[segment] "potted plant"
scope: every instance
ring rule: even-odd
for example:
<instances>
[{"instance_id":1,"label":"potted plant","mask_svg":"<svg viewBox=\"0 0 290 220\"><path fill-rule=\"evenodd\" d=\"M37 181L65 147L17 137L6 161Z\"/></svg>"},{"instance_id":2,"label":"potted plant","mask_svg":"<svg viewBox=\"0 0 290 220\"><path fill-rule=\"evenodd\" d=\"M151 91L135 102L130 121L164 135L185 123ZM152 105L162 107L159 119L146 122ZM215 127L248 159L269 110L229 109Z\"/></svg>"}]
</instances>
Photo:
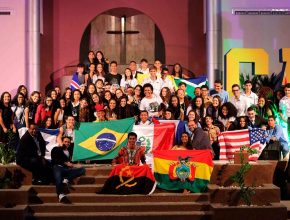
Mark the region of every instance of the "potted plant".
<instances>
[{"instance_id":1,"label":"potted plant","mask_svg":"<svg viewBox=\"0 0 290 220\"><path fill-rule=\"evenodd\" d=\"M6 143L0 143L0 163L3 165L5 165L15 161L16 152L15 148L17 144L17 138L15 134L10 130L8 132L8 142Z\"/></svg>"},{"instance_id":2,"label":"potted plant","mask_svg":"<svg viewBox=\"0 0 290 220\"><path fill-rule=\"evenodd\" d=\"M16 151L13 149L9 147L5 144L4 143L0 143L0 160L1 164L5 165L15 161L15 159Z\"/></svg>"},{"instance_id":3,"label":"potted plant","mask_svg":"<svg viewBox=\"0 0 290 220\"><path fill-rule=\"evenodd\" d=\"M245 202L246 205L251 205L252 203L252 199L251 201L252 195L256 194L255 193L255 190L253 186L246 186L245 183L245 176L247 173L252 167L252 166L248 161L248 157L251 155L256 154L259 152L257 150L247 146L241 146L240 151L236 152L235 156L235 164L236 162L240 164L241 164L240 169L236 171L236 173L229 178L240 188L240 195L241 199ZM237 156L239 157L237 159L236 156Z\"/></svg>"},{"instance_id":4,"label":"potted plant","mask_svg":"<svg viewBox=\"0 0 290 220\"><path fill-rule=\"evenodd\" d=\"M287 208L280 204L280 195L279 188L270 183L269 181L258 186L255 182L255 173L252 171L266 170L271 166L267 163L253 165L248 162L248 156L258 153L257 150L246 146L243 146L237 153L240 163L224 165L222 171L227 177L229 177L227 182L221 181L221 185L211 184L208 185L210 196L211 209L213 212L213 220L221 220L234 219L238 220L247 219L249 220L254 219L263 219L267 220L278 219L287 219ZM226 186L222 185L226 182ZM231 175L228 174L229 170ZM250 178L253 181L249 181Z\"/></svg>"}]
</instances>

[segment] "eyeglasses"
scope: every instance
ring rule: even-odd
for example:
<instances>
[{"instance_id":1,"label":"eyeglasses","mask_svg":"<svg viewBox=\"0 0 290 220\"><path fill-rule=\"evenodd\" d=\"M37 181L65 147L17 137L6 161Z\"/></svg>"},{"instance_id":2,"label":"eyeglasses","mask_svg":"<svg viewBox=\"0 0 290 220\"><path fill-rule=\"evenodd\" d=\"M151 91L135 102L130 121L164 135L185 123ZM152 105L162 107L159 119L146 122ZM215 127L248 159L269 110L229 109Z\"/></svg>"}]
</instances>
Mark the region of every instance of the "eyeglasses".
<instances>
[{"instance_id":1,"label":"eyeglasses","mask_svg":"<svg viewBox=\"0 0 290 220\"><path fill-rule=\"evenodd\" d=\"M240 91L238 90L231 90L234 92Z\"/></svg>"}]
</instances>

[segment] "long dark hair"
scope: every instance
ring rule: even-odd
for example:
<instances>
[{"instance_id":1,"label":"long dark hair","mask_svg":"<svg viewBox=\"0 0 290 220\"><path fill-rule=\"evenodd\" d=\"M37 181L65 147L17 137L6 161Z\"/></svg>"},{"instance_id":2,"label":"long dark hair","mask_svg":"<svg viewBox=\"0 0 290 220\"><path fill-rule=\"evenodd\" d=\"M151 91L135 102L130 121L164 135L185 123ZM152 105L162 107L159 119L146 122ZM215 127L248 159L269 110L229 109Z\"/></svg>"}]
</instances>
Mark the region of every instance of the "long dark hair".
<instances>
[{"instance_id":1,"label":"long dark hair","mask_svg":"<svg viewBox=\"0 0 290 220\"><path fill-rule=\"evenodd\" d=\"M174 119L178 119L179 118L181 113L180 110L181 108L179 99L177 95L172 95L169 102L169 106L168 109L169 107L172 111L172 113L174 117ZM177 100L177 106L173 106L172 101L173 98L176 98Z\"/></svg>"},{"instance_id":2,"label":"long dark hair","mask_svg":"<svg viewBox=\"0 0 290 220\"><path fill-rule=\"evenodd\" d=\"M179 76L177 77L182 78L182 70L183 72L182 67L179 63L175 63L173 66L172 75L175 76L176 76L176 72L178 75ZM178 73L175 71L175 66L179 66L180 67L180 71Z\"/></svg>"},{"instance_id":3,"label":"long dark hair","mask_svg":"<svg viewBox=\"0 0 290 220\"><path fill-rule=\"evenodd\" d=\"M11 104L11 94L8 92L6 91L1 94L0 102L0 106L4 106L4 97L7 93L8 94L10 98L10 102L8 104L9 107Z\"/></svg>"},{"instance_id":4,"label":"long dark hair","mask_svg":"<svg viewBox=\"0 0 290 220\"><path fill-rule=\"evenodd\" d=\"M189 150L192 150L193 149L192 144L190 138L190 136L188 132L184 131L183 133L182 131L181 137L184 133L185 134L188 136L188 140L185 147ZM180 139L180 142L178 144L179 146L184 144L182 142Z\"/></svg>"},{"instance_id":5,"label":"long dark hair","mask_svg":"<svg viewBox=\"0 0 290 220\"><path fill-rule=\"evenodd\" d=\"M237 108L230 102L226 102L220 107L219 112L219 116L224 119L226 119L232 117L236 117L237 115ZM228 111L228 114L225 116L224 114L223 116L222 109L224 107L226 107Z\"/></svg>"},{"instance_id":6,"label":"long dark hair","mask_svg":"<svg viewBox=\"0 0 290 220\"><path fill-rule=\"evenodd\" d=\"M18 97L21 96L23 97L23 101L22 105L25 106L26 104L26 102L24 94L20 92L21 93L17 93L15 96L15 100L13 104L16 104L14 105L19 106Z\"/></svg>"}]
</instances>

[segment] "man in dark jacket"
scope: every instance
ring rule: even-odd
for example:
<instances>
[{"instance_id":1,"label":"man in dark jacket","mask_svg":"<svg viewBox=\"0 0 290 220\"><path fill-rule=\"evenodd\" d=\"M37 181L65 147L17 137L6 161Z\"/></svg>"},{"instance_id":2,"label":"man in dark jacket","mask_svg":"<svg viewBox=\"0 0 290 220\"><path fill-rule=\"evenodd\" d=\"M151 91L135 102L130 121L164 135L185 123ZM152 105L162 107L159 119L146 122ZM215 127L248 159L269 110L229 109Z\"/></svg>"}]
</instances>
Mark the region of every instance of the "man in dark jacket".
<instances>
[{"instance_id":1,"label":"man in dark jacket","mask_svg":"<svg viewBox=\"0 0 290 220\"><path fill-rule=\"evenodd\" d=\"M70 146L71 142L71 138L67 136L63 136L65 137L62 137L62 146L52 148L51 155L52 160L54 177L55 179L56 189L57 195L58 193L59 202L66 202L68 201L65 194L64 195L63 183L67 184L68 185L73 179L82 175L85 174L85 169L76 164L71 163L71 160L72 156L68 148Z\"/></svg>"},{"instance_id":2,"label":"man in dark jacket","mask_svg":"<svg viewBox=\"0 0 290 220\"><path fill-rule=\"evenodd\" d=\"M30 123L28 131L21 137L18 147L16 155L16 161L18 165L32 172L33 176L33 184L45 184L50 182L52 177L52 172L48 162L44 157L45 156L46 144L40 132L37 131L37 125Z\"/></svg>"},{"instance_id":3,"label":"man in dark jacket","mask_svg":"<svg viewBox=\"0 0 290 220\"><path fill-rule=\"evenodd\" d=\"M209 136L208 135L202 128L198 127L197 122L193 121L189 121L188 123L188 127L191 132L192 132L191 141L193 149L199 150L212 149Z\"/></svg>"},{"instance_id":4,"label":"man in dark jacket","mask_svg":"<svg viewBox=\"0 0 290 220\"><path fill-rule=\"evenodd\" d=\"M257 115L256 114L255 109L251 107L250 106L247 110L248 120L248 127L255 128L262 128L266 129L266 127L267 121L259 116Z\"/></svg>"}]
</instances>

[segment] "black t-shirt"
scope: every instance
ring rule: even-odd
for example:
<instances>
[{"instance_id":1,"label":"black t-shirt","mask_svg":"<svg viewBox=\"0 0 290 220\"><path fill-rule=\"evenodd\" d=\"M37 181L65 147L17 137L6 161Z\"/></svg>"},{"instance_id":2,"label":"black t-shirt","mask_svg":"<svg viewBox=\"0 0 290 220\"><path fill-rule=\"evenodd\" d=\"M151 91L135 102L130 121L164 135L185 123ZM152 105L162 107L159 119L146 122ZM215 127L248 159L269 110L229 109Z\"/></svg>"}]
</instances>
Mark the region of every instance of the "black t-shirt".
<instances>
[{"instance_id":1,"label":"black t-shirt","mask_svg":"<svg viewBox=\"0 0 290 220\"><path fill-rule=\"evenodd\" d=\"M105 81L111 84L112 85L116 84L119 85L120 85L121 79L122 79L122 75L118 73L115 75L114 75L110 73L108 74L106 74L105 77Z\"/></svg>"},{"instance_id":2,"label":"black t-shirt","mask_svg":"<svg viewBox=\"0 0 290 220\"><path fill-rule=\"evenodd\" d=\"M13 123L12 118L13 111L12 111L10 106L7 107L3 105L0 105L0 109L2 112L2 119L4 124L6 128L10 128L10 125Z\"/></svg>"}]
</instances>

